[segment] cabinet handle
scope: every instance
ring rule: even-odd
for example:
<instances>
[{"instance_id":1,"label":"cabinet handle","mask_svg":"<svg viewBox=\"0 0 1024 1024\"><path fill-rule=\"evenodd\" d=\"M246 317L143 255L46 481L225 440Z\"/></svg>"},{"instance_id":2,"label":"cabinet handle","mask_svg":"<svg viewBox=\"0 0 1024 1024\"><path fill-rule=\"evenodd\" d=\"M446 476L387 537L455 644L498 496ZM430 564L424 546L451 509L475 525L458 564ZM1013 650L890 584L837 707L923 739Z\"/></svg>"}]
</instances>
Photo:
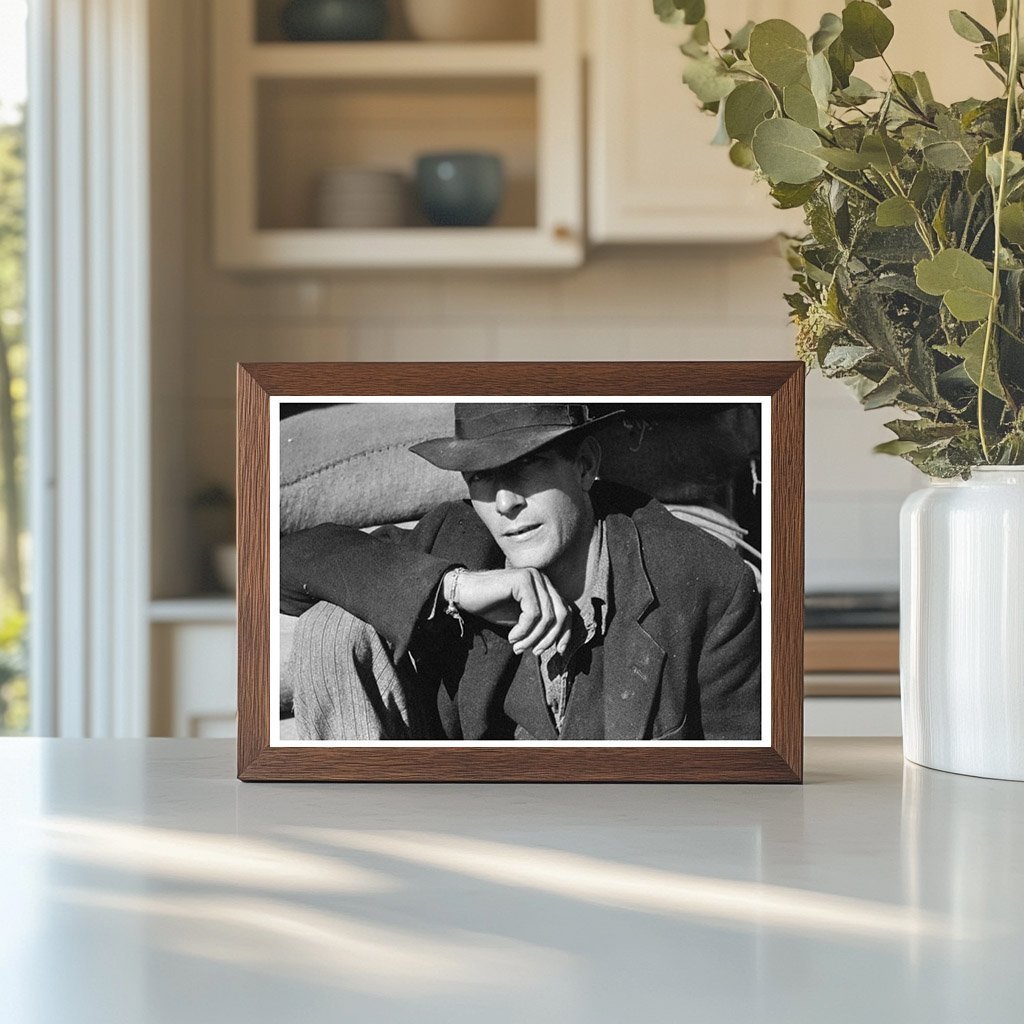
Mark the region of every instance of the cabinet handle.
<instances>
[{"instance_id":1,"label":"cabinet handle","mask_svg":"<svg viewBox=\"0 0 1024 1024\"><path fill-rule=\"evenodd\" d=\"M570 226L563 224L557 224L553 230L553 235L556 240L561 241L570 241L574 236L574 231Z\"/></svg>"}]
</instances>

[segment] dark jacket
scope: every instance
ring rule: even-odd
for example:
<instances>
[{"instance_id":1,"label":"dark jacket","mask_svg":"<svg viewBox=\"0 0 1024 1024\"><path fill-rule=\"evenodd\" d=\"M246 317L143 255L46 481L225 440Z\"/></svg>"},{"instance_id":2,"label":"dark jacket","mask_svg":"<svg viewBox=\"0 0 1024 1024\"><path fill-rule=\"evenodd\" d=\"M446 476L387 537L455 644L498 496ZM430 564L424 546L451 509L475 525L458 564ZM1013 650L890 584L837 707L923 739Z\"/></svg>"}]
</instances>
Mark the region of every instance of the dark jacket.
<instances>
[{"instance_id":1,"label":"dark jacket","mask_svg":"<svg viewBox=\"0 0 1024 1024\"><path fill-rule=\"evenodd\" d=\"M580 739L760 739L760 601L752 572L734 552L698 528L675 519L661 504L629 490L597 483L592 493L597 514L604 517L611 570L612 612L604 640L603 716L588 712L587 736L575 731L571 701L561 736ZM443 573L460 564L471 570L503 568L504 556L468 503L447 503L427 514L412 532L388 527L371 535L329 523L281 538L281 612L296 615L321 599L336 604L372 625L390 643L397 661L411 652L424 686L436 691L441 730L448 739L511 739L517 723L538 739L557 739L536 673L516 672L519 660L498 628L468 616L466 638L460 638L453 622L425 623Z\"/></svg>"}]
</instances>

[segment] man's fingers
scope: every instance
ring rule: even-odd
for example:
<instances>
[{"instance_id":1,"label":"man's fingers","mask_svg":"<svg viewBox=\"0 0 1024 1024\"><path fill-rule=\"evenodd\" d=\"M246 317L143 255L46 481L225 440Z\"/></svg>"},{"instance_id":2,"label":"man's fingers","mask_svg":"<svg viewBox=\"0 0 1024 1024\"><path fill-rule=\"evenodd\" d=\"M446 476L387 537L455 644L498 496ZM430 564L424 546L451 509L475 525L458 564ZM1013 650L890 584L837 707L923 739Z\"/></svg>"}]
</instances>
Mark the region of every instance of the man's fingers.
<instances>
[{"instance_id":1,"label":"man's fingers","mask_svg":"<svg viewBox=\"0 0 1024 1024\"><path fill-rule=\"evenodd\" d=\"M519 604L520 613L517 621L509 633L508 639L516 652L520 654L520 641L532 631L541 615L541 607L536 587L531 577L527 574L522 581L518 581L513 591L513 598Z\"/></svg>"},{"instance_id":2,"label":"man's fingers","mask_svg":"<svg viewBox=\"0 0 1024 1024\"><path fill-rule=\"evenodd\" d=\"M547 578L542 577L547 589L551 603L553 615L553 621L549 628L534 647L534 653L541 654L555 646L560 653L564 654L569 641L571 622L570 613L561 597Z\"/></svg>"},{"instance_id":3,"label":"man's fingers","mask_svg":"<svg viewBox=\"0 0 1024 1024\"><path fill-rule=\"evenodd\" d=\"M523 595L521 605L523 611L515 628L509 635L513 650L518 654L535 648L539 640L547 633L555 619L555 613L544 577L537 570L528 572L523 583Z\"/></svg>"}]
</instances>

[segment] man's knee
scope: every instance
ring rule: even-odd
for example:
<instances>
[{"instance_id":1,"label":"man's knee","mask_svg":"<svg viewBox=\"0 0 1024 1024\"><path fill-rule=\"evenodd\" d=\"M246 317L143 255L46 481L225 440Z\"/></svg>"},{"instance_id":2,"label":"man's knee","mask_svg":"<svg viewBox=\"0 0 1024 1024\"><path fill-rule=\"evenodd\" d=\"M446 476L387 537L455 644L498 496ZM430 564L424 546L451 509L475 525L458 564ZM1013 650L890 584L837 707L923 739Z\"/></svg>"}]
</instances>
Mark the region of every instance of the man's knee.
<instances>
[{"instance_id":1,"label":"man's knee","mask_svg":"<svg viewBox=\"0 0 1024 1024\"><path fill-rule=\"evenodd\" d=\"M293 706L300 738L319 739L357 739L408 738L421 730L421 714L411 693L416 681L395 665L388 643L366 622L336 606L321 602L305 612L295 624L290 657L282 669L282 695L285 676L293 690Z\"/></svg>"}]
</instances>

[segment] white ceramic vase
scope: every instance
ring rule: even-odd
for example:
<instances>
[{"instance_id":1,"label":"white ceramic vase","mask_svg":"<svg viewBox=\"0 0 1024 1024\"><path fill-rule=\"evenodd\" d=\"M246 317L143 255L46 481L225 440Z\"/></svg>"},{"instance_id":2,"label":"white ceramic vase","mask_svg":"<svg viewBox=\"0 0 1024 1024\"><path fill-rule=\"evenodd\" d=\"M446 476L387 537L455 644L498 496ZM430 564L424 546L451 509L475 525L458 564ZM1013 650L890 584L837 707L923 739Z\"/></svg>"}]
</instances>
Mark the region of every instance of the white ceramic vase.
<instances>
[{"instance_id":1,"label":"white ceramic vase","mask_svg":"<svg viewBox=\"0 0 1024 1024\"><path fill-rule=\"evenodd\" d=\"M1024 467L979 467L969 480L936 480L908 497L901 512L901 595L900 666L905 757L923 766L964 774L1024 781Z\"/></svg>"}]
</instances>

